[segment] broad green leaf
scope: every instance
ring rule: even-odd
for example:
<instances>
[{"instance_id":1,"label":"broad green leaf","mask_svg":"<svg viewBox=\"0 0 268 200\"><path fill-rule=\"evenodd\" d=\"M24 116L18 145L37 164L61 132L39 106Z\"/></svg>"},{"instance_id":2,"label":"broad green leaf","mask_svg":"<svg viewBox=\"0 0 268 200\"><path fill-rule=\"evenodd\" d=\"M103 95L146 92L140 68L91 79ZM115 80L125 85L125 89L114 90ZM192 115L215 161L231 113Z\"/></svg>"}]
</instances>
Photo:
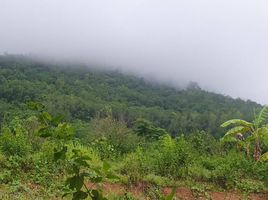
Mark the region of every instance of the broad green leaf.
<instances>
[{"instance_id":1,"label":"broad green leaf","mask_svg":"<svg viewBox=\"0 0 268 200\"><path fill-rule=\"evenodd\" d=\"M70 186L68 187L73 190L74 189L78 190L77 191L81 189L84 183L84 177L79 175L74 175L76 176L71 177L66 180L66 184Z\"/></svg>"},{"instance_id":2,"label":"broad green leaf","mask_svg":"<svg viewBox=\"0 0 268 200\"><path fill-rule=\"evenodd\" d=\"M219 140L221 141L219 142L223 143L232 142L230 143L234 142L237 142L237 139L236 138L229 135L227 136L225 136Z\"/></svg>"},{"instance_id":3,"label":"broad green leaf","mask_svg":"<svg viewBox=\"0 0 268 200\"><path fill-rule=\"evenodd\" d=\"M260 125L265 121L267 120L268 116L268 106L267 106L263 107L263 108L260 112L256 120L255 121L257 127L259 127L259 125Z\"/></svg>"},{"instance_id":4,"label":"broad green leaf","mask_svg":"<svg viewBox=\"0 0 268 200\"><path fill-rule=\"evenodd\" d=\"M229 120L225 122L222 124L221 123L221 127L224 127L222 128L232 125L239 125L243 126L252 127L253 125L253 124L244 120L238 119L231 119L233 120Z\"/></svg>"},{"instance_id":5,"label":"broad green leaf","mask_svg":"<svg viewBox=\"0 0 268 200\"><path fill-rule=\"evenodd\" d=\"M232 128L228 131L227 132L225 135L226 136L235 136L239 133L243 134L249 132L250 130L250 128L242 126L238 126L233 128Z\"/></svg>"},{"instance_id":6,"label":"broad green leaf","mask_svg":"<svg viewBox=\"0 0 268 200\"><path fill-rule=\"evenodd\" d=\"M67 148L65 145L61 150L56 152L56 150L53 151L55 151L54 156L54 160L56 161L60 159L65 159L66 157Z\"/></svg>"},{"instance_id":7,"label":"broad green leaf","mask_svg":"<svg viewBox=\"0 0 268 200\"><path fill-rule=\"evenodd\" d=\"M86 192L82 191L78 191L74 193L73 194L73 198L71 199L76 200L86 199L88 196L88 194Z\"/></svg>"},{"instance_id":8,"label":"broad green leaf","mask_svg":"<svg viewBox=\"0 0 268 200\"><path fill-rule=\"evenodd\" d=\"M91 197L92 199L93 200L107 200L107 198L103 197L101 193L99 192L101 191L96 190L92 190L91 194L92 193Z\"/></svg>"}]
</instances>

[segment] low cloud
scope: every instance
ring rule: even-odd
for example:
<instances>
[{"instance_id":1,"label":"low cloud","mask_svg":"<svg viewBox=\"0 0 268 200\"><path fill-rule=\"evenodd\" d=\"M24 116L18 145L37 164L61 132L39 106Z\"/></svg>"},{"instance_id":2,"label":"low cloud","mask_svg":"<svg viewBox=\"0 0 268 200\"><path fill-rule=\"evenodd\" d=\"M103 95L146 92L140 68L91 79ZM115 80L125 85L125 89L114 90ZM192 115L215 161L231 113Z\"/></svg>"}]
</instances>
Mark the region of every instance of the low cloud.
<instances>
[{"instance_id":1,"label":"low cloud","mask_svg":"<svg viewBox=\"0 0 268 200\"><path fill-rule=\"evenodd\" d=\"M90 0L46 0L42 1L30 0L0 0L0 52L31 54L62 59L69 59L109 66L164 82L168 82L180 86L189 81L196 81L205 89L245 99L251 99L264 104L268 103L268 55L268 2L263 0L256 1L246 0L169 0L165 1L157 0L100 0L96 1Z\"/></svg>"}]
</instances>

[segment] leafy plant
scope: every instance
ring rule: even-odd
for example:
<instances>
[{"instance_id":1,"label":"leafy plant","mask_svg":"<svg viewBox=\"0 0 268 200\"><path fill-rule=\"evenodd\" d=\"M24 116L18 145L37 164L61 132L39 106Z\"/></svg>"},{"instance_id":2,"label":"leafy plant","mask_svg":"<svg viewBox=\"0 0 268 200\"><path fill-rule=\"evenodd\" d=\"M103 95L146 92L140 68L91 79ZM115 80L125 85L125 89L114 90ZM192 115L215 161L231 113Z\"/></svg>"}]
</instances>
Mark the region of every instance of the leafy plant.
<instances>
[{"instance_id":1,"label":"leafy plant","mask_svg":"<svg viewBox=\"0 0 268 200\"><path fill-rule=\"evenodd\" d=\"M159 127L154 126L150 121L140 118L134 122L134 132L139 136L140 136L144 137L148 139L155 140L159 139L162 136L168 134L166 130Z\"/></svg>"},{"instance_id":2,"label":"leafy plant","mask_svg":"<svg viewBox=\"0 0 268 200\"><path fill-rule=\"evenodd\" d=\"M87 153L78 148L72 148L70 154L70 159L67 155L68 151L69 151L68 144L72 139L73 131L70 125L66 122L62 122L60 118L51 116L48 112L44 111L44 106L38 103L31 102L30 105L32 108L38 111L37 117L39 126L37 133L40 137L50 138L54 139L58 141L58 146L54 150L54 161L63 160L68 162L68 170L67 168L68 177L66 183L69 189L64 195L65 196L71 194L73 199L77 200L82 199L90 198L96 200L105 200L106 198L102 195L101 190L97 188L89 187L88 184L90 182L97 185L105 180L105 178L112 179L118 178L110 170L110 165L106 162L104 162L102 167L97 167L90 164L91 158Z\"/></svg>"},{"instance_id":3,"label":"leafy plant","mask_svg":"<svg viewBox=\"0 0 268 200\"><path fill-rule=\"evenodd\" d=\"M31 150L31 146L30 146L26 136L27 132L26 131L23 127L20 120L16 117L9 123L11 124L5 125L2 129L2 133L0 136L0 148L3 153L8 156L15 156L13 155L23 156L27 155L30 151Z\"/></svg>"},{"instance_id":4,"label":"leafy plant","mask_svg":"<svg viewBox=\"0 0 268 200\"><path fill-rule=\"evenodd\" d=\"M228 120L220 126L224 128L229 126L234 125L234 127L228 130L224 136L224 140L225 139L229 137L233 137L238 141L242 141L242 145L243 143L246 148L247 152L248 155L249 153L249 146L252 141L254 141L254 152L253 156L255 161L259 160L261 156L261 150L260 143L263 137L267 137L268 133L268 125L263 123L267 121L268 113L268 107L264 107L260 112L259 114L255 116L255 120L252 122L248 122L244 120L240 119L236 119ZM267 158L266 154L265 153L261 159L266 160Z\"/></svg>"}]
</instances>

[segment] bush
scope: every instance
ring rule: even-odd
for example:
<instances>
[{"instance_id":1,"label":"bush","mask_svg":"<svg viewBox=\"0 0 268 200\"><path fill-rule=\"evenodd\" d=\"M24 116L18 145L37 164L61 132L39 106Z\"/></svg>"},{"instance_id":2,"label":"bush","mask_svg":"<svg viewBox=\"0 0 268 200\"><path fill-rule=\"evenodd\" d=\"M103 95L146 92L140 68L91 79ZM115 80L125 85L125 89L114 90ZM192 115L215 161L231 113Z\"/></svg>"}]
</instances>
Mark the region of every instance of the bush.
<instances>
[{"instance_id":1,"label":"bush","mask_svg":"<svg viewBox=\"0 0 268 200\"><path fill-rule=\"evenodd\" d=\"M29 142L26 137L27 132L26 131L21 124L21 123L18 118L16 118L8 125L10 126L5 126L2 130L2 132L0 138L0 148L3 153L7 156L12 156L16 155L21 156L21 157L26 155L30 152L31 148L31 146Z\"/></svg>"},{"instance_id":2,"label":"bush","mask_svg":"<svg viewBox=\"0 0 268 200\"><path fill-rule=\"evenodd\" d=\"M188 168L188 173L189 177L195 180L202 181L207 181L211 180L211 175L212 177L211 171L200 165L196 164L191 166Z\"/></svg>"},{"instance_id":3,"label":"bush","mask_svg":"<svg viewBox=\"0 0 268 200\"><path fill-rule=\"evenodd\" d=\"M253 192L257 193L261 191L264 191L265 187L264 183L261 181L249 179L242 179L236 182L236 188L237 188L242 191L248 192L249 193L253 193Z\"/></svg>"},{"instance_id":4,"label":"bush","mask_svg":"<svg viewBox=\"0 0 268 200\"><path fill-rule=\"evenodd\" d=\"M123 161L123 165L120 170L122 174L127 175L129 179L128 182L131 183L136 183L142 180L144 176L145 175L149 172L148 168L150 162L148 162L147 155L143 153L146 153L139 148L133 153L128 154L126 158Z\"/></svg>"},{"instance_id":5,"label":"bush","mask_svg":"<svg viewBox=\"0 0 268 200\"><path fill-rule=\"evenodd\" d=\"M220 186L224 188L235 188L238 181L249 176L250 172L252 171L252 167L254 163L250 160L246 158L244 154L236 152L237 151L231 151L225 155L216 155L208 157L203 156L200 159L199 167L204 171L208 171L207 176L203 176L201 177L208 181L212 181Z\"/></svg>"},{"instance_id":6,"label":"bush","mask_svg":"<svg viewBox=\"0 0 268 200\"><path fill-rule=\"evenodd\" d=\"M193 148L198 150L198 152L202 154L206 154L211 155L220 153L222 150L220 144L220 142L216 140L213 136L203 131L199 131L201 132L195 132L189 135L187 139L188 142L191 143L191 144Z\"/></svg>"},{"instance_id":7,"label":"bush","mask_svg":"<svg viewBox=\"0 0 268 200\"><path fill-rule=\"evenodd\" d=\"M194 155L194 151L191 146L191 144L187 142L183 136L178 137L174 139L173 139L168 135L164 135L159 141L157 145L157 152L155 152L157 160L156 158L155 160L156 174L161 176L182 177L186 177L188 172L188 168L193 162Z\"/></svg>"},{"instance_id":8,"label":"bush","mask_svg":"<svg viewBox=\"0 0 268 200\"><path fill-rule=\"evenodd\" d=\"M108 152L107 153L115 156L116 157L132 152L137 148L140 142L140 138L134 134L131 130L127 128L126 124L124 122L118 121L109 116L105 118L96 118L91 121L90 126L90 130L87 138L85 138L86 143L94 142L94 146L97 150L101 150L100 155L103 155L103 148L106 148ZM108 156L104 156L104 158L110 158L113 156L109 155Z\"/></svg>"},{"instance_id":9,"label":"bush","mask_svg":"<svg viewBox=\"0 0 268 200\"><path fill-rule=\"evenodd\" d=\"M192 165L194 156L194 151L191 147L191 145L187 142L183 136L173 139L168 135L164 135L160 140L155 143L148 145L146 149L139 149L135 152L128 155L124 160L124 164L122 168L123 173L129 175L134 182L143 177L144 175L153 173L157 176L177 178L180 177L186 178L188 175L188 168Z\"/></svg>"},{"instance_id":10,"label":"bush","mask_svg":"<svg viewBox=\"0 0 268 200\"><path fill-rule=\"evenodd\" d=\"M197 182L206 182L213 183L222 188L229 189L239 189L245 191L264 191L267 180L268 162L255 162L244 154L235 150L230 151L227 153L209 150L210 151L203 151L198 152L192 145L183 135L174 139L173 140L169 134L161 137L159 141L152 143L145 148L139 149L133 153L127 155L127 157L123 160L123 164L121 167L121 173L129 177L129 182L136 182L143 181L163 185L167 177L169 180L178 178L187 179ZM255 187L252 180L256 181ZM253 185L251 186L251 181Z\"/></svg>"}]
</instances>

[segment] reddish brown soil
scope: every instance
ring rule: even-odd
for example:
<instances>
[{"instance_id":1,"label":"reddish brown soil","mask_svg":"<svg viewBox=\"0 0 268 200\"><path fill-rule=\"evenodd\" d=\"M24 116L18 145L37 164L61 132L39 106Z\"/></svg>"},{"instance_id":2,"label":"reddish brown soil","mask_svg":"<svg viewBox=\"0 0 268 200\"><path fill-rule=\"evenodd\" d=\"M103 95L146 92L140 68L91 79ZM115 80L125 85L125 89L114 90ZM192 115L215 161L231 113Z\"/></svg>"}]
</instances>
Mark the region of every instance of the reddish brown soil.
<instances>
[{"instance_id":1,"label":"reddish brown soil","mask_svg":"<svg viewBox=\"0 0 268 200\"><path fill-rule=\"evenodd\" d=\"M247 197L243 196L244 195L240 195L236 193L227 192L229 193L219 192L212 192L211 195L211 199L214 200L243 200L247 198L247 199L254 200L268 200L268 194L252 194Z\"/></svg>"},{"instance_id":2,"label":"reddish brown soil","mask_svg":"<svg viewBox=\"0 0 268 200\"><path fill-rule=\"evenodd\" d=\"M187 188L178 188L176 192L176 197L180 199L186 200L190 200L195 199L191 190ZM167 188L167 187L163 189L163 194L166 195L170 194L172 191L172 189L171 188Z\"/></svg>"},{"instance_id":3,"label":"reddish brown soil","mask_svg":"<svg viewBox=\"0 0 268 200\"><path fill-rule=\"evenodd\" d=\"M207 192L207 194L195 194L191 189L183 187L181 187L176 189L176 195L177 199L182 200L205 200L209 199L214 200L246 200L244 199L251 200L268 200L268 194L250 194L250 195L246 197L236 192ZM123 184L111 183L105 183L103 186L103 191L106 193L111 193L111 192L118 195L123 195L127 192L133 193L132 194L132 195L139 199L149 199L147 198L146 197L146 192L150 186L146 184L140 183L136 185L129 186L121 185ZM168 195L172 192L172 188L166 187L162 189L164 195Z\"/></svg>"},{"instance_id":4,"label":"reddish brown soil","mask_svg":"<svg viewBox=\"0 0 268 200\"><path fill-rule=\"evenodd\" d=\"M208 199L215 200L245 200L246 198L250 200L268 200L268 194L252 194L247 197L244 196L235 192L209 192L205 195L206 194L199 194L201 195L195 194L188 188L178 188L176 192L176 196L178 199L187 200L204 200ZM164 188L163 192L165 193L163 194L168 194L172 191L171 190L170 188Z\"/></svg>"}]
</instances>

